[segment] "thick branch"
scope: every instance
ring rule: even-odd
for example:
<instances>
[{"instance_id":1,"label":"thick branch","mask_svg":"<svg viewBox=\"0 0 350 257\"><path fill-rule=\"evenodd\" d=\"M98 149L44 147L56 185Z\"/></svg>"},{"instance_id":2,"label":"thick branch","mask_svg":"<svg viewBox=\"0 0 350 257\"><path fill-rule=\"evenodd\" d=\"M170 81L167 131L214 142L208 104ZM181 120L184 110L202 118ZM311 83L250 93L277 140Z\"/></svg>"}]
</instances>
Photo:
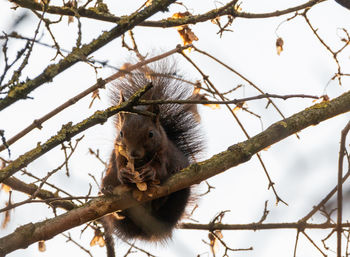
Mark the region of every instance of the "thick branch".
<instances>
[{"instance_id":1,"label":"thick branch","mask_svg":"<svg viewBox=\"0 0 350 257\"><path fill-rule=\"evenodd\" d=\"M88 44L83 45L81 48L76 48L66 57L56 64L49 65L42 73L35 78L24 83L12 87L7 96L0 100L0 111L22 98L26 98L29 93L44 83L49 82L57 75L81 60L85 60L89 55L118 37L158 11L163 10L176 0L154 0L152 5L146 8L138 13L134 13L129 16L123 18L116 27L107 32L103 32L101 36L93 40ZM34 0L29 2L34 4Z\"/></svg>"},{"instance_id":2,"label":"thick branch","mask_svg":"<svg viewBox=\"0 0 350 257\"><path fill-rule=\"evenodd\" d=\"M164 196L175 191L185 188L198 183L206 179L247 161L255 154L267 147L305 128L319 123L337 115L350 111L350 91L330 101L317 104L298 113L288 118L278 122L272 125L264 131L246 141L234 145L230 147L225 151L218 154L205 161L193 164L173 176L157 189L152 198L145 195L141 202ZM118 187L118 190L114 196L98 198L90 201L82 207L75 209L57 217L33 224L31 223L18 228L12 233L0 239L0 256L20 248L24 248L33 243L40 240L47 240L64 231L98 218L111 212L131 207L137 203L132 197L130 192Z\"/></svg>"}]
</instances>

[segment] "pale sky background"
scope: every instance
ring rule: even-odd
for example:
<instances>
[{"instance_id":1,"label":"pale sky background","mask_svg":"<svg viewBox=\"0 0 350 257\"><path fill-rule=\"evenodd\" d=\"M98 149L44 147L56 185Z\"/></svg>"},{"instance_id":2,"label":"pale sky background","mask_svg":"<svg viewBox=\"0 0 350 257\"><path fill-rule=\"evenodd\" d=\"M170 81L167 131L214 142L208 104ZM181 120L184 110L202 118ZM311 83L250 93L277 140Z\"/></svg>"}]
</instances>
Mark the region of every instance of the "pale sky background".
<instances>
[{"instance_id":1,"label":"pale sky background","mask_svg":"<svg viewBox=\"0 0 350 257\"><path fill-rule=\"evenodd\" d=\"M350 115L345 114L300 132L301 141L292 136L261 153L279 195L289 205L275 204L275 198L271 190L267 190L268 181L256 157L246 163L225 172L208 180L216 189L198 200L199 207L193 217L201 223L207 223L221 210L232 210L225 215L223 222L233 224L257 222L263 213L264 203L268 199L269 214L265 222L293 222L303 217L336 185L340 132L349 119ZM279 18L259 19L236 19L230 28L234 32L226 32L221 39L216 33L219 29L209 21L190 27L200 40L194 44L200 49L206 51L234 68L266 92L280 94L297 94L328 95L333 98L349 90L349 78L343 78L343 86L339 86L336 81L328 81L338 69L332 57L314 36L301 16L281 25L277 33L285 41L284 50L279 57L275 50L276 27L293 13ZM52 83L43 85L29 95L35 99L18 101L0 113L0 129L5 130L5 136L9 138L37 119L96 82L96 75L93 69L85 63L79 63L55 77ZM107 160L111 150L114 132L111 121L102 126L98 125L84 132L84 137L70 163L70 177L66 178L64 169L48 180L75 195L85 195L89 189L89 182L93 187L93 195L97 194L98 188L88 173L93 174L99 181L104 168L88 151L89 147L100 150L101 157ZM253 247L254 251L229 253L229 256L241 256L250 257L293 256L296 230L272 230L268 231L223 231L224 240L231 248L244 248ZM39 141L44 142L58 131L62 125L70 121L77 123L97 110L108 107L108 95L101 90L102 101L95 101L93 108L88 109L91 98L87 97L43 124L43 130L35 130L10 147L12 160L33 148ZM201 159L206 159L231 145L246 139L236 122L224 107L218 110L212 110L207 107L200 107L203 131L206 139L207 148ZM342 44L338 36L342 27L349 29L350 11L330 0L318 5L309 12L309 19L333 49L338 49ZM211 251L201 240L208 240L207 231L176 230L172 241L165 245L135 244L158 256L194 256ZM233 98L252 96L259 94L243 81L219 65L194 51L188 55L201 67L222 93L240 84L246 85L234 93ZM159 53L172 49L181 42L175 28L161 29L138 27L133 30L141 53ZM271 106L265 110L266 100L248 102L247 108L263 117L261 121L248 113L240 111L238 115L251 137L262 131L261 123L264 129L281 118ZM13 252L7 256L88 256L72 243L67 243L63 236L59 235L46 242L46 252L40 253L35 243L26 249ZM33 204L19 207L13 212L11 221L5 230L0 230L1 237L12 232L20 225L53 217L53 213L43 204ZM35 78L46 67L56 52L47 47L36 45L23 77ZM120 46L122 41L118 38L91 55L98 60L108 60L109 64L119 67L131 55ZM243 11L257 13L279 10L298 5L306 1L244 0L241 6ZM61 163L65 158L59 146L29 165L27 170L38 176L43 176ZM67 17L63 17L63 22L52 26L52 30L61 48L70 50L75 44L77 33L77 21L67 26ZM103 31L112 28L113 24L94 20L82 19L83 43L89 42ZM10 32L9 28L14 20L26 10L20 8L11 11L12 4L2 0L0 4L0 30ZM292 99L287 101L275 100L276 104L287 117L313 104L311 99ZM74 239L90 250L93 256L105 256L105 249L97 246L90 248L89 243L92 238L91 230L80 235L80 231L86 226L82 226L69 231ZM141 5L143 1L105 1L115 15L128 14ZM217 1L205 0L199 1L182 1L194 15L202 13L225 4ZM29 18L16 29L21 35L32 37L39 20L29 12ZM322 256L304 237L300 236L297 256ZM191 80L195 81L202 78L181 56L175 56L183 73ZM350 73L350 47L339 57L344 73ZM25 44L22 40L12 40L9 49L11 58ZM171 16L173 12L186 11L180 6L174 6L169 12L151 17L152 21ZM307 233L321 246L320 240L328 235L329 231L313 231ZM52 44L52 40L43 26L39 34L42 42ZM104 78L114 73L111 68L98 69L98 77ZM129 247L117 241L117 256L123 256ZM13 201L23 200L27 196L14 192ZM205 184L195 187L197 194L206 191ZM324 221L319 214L309 221L317 222ZM0 196L1 203L5 202L8 196L1 191ZM349 208L345 208L344 220L349 219ZM4 65L2 52L0 58L0 71ZM2 151L0 157L8 158L7 151ZM335 251L334 236L329 244ZM139 252L129 256L146 256ZM349 189L348 181L344 186L344 190ZM60 5L61 1L53 1L54 4ZM50 16L54 21L59 16ZM335 253L325 251L330 256ZM224 252L218 251L218 257Z\"/></svg>"}]
</instances>

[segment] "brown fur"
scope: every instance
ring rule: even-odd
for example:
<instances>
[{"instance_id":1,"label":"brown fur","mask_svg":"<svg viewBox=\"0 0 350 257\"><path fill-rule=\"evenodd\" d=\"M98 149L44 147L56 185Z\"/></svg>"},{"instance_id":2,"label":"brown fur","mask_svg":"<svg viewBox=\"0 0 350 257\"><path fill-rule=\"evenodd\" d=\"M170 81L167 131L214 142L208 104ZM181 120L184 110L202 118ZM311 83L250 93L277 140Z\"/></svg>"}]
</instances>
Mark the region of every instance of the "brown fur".
<instances>
[{"instance_id":1,"label":"brown fur","mask_svg":"<svg viewBox=\"0 0 350 257\"><path fill-rule=\"evenodd\" d=\"M156 116L147 116L130 113L119 113L116 118L116 127L118 132L115 142L115 147L112 152L107 172L102 182L102 191L107 191L121 184L134 185L141 181L148 184L164 182L168 177L189 165L193 160L194 155L202 149L202 141L198 129L198 118L190 105L168 105L136 107L141 110L154 113ZM163 241L171 237L172 231L183 214L190 197L190 189L187 188L161 198L124 210L118 214L125 218L119 219L114 215L109 215L103 218L103 222L107 236L105 240L112 241L111 236L113 232L119 237L125 239L141 239L149 241ZM191 97L191 89L172 78L165 76L160 76L145 74L145 68L133 74L128 74L115 85L116 89L112 100L117 103L130 96L148 83L150 78L154 87L142 99L187 99ZM177 71L167 65L161 64L156 70L159 75L173 74ZM114 256L113 246L108 245L108 256ZM135 171L139 173L135 178ZM106 242L111 245L114 242Z\"/></svg>"}]
</instances>

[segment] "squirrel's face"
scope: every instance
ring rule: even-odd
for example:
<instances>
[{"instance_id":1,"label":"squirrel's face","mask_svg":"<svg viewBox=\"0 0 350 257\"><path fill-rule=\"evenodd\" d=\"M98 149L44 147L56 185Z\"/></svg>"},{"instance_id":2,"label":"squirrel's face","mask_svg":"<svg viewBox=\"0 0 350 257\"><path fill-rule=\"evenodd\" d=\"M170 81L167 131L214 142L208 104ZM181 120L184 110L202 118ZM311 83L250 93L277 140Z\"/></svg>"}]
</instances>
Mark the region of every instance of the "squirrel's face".
<instances>
[{"instance_id":1,"label":"squirrel's face","mask_svg":"<svg viewBox=\"0 0 350 257\"><path fill-rule=\"evenodd\" d=\"M166 137L164 130L156 119L151 117L136 114L128 113L123 113L118 116L118 122L117 126L118 130L118 133L116 141L116 147L119 147L118 151L128 159L134 160L135 164L143 165L152 159L157 152L161 151Z\"/></svg>"}]
</instances>

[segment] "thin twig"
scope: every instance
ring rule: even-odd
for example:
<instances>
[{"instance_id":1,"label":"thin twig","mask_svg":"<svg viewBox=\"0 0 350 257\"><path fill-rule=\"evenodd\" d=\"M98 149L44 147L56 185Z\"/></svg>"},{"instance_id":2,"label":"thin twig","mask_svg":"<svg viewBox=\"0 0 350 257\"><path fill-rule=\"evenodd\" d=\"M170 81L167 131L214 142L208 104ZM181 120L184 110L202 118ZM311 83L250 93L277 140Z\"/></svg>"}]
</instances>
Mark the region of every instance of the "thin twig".
<instances>
[{"instance_id":1,"label":"thin twig","mask_svg":"<svg viewBox=\"0 0 350 257\"><path fill-rule=\"evenodd\" d=\"M341 76L342 78L343 73L342 73L340 64L338 58L338 54L342 52L349 44L348 42L345 42L343 46L337 51L332 50L325 42L318 33L317 30L312 25L308 17L307 16L308 9L306 9L302 15L304 18L307 24L319 41L327 50L332 56L337 66L337 73L333 76L331 80L338 78L339 85L342 85Z\"/></svg>"},{"instance_id":2,"label":"thin twig","mask_svg":"<svg viewBox=\"0 0 350 257\"><path fill-rule=\"evenodd\" d=\"M241 98L230 100L216 101L218 100L170 100L172 99L166 100L161 100L163 99L155 100L141 100L139 101L139 105L143 105L164 104L205 104L203 105L212 104L225 104L223 105L232 104L237 104L254 100L274 98L277 98L285 100L292 98L304 98L317 99L321 98L317 96L301 94L281 95L265 93L265 94L249 97Z\"/></svg>"},{"instance_id":3,"label":"thin twig","mask_svg":"<svg viewBox=\"0 0 350 257\"><path fill-rule=\"evenodd\" d=\"M300 231L301 230L297 230L296 238L295 243L293 257L296 257L297 248L298 242Z\"/></svg>"},{"instance_id":4,"label":"thin twig","mask_svg":"<svg viewBox=\"0 0 350 257\"><path fill-rule=\"evenodd\" d=\"M262 94L264 94L266 93L262 90L254 83L243 75L231 67L215 57L208 53L204 51L197 48L198 47L193 46L194 49L198 52L202 54L207 56L221 65L232 72L245 81L259 92ZM268 98L269 101L276 110L280 115L281 117L285 119L286 118L284 115L277 106L272 100ZM299 140L299 137L297 133L296 135Z\"/></svg>"},{"instance_id":5,"label":"thin twig","mask_svg":"<svg viewBox=\"0 0 350 257\"><path fill-rule=\"evenodd\" d=\"M67 238L67 242L71 242L76 245L90 256L93 257L93 256L89 250L88 250L76 241L72 239L72 238L70 233L67 234L69 235L64 234L63 232L62 235L63 236L66 238Z\"/></svg>"},{"instance_id":6,"label":"thin twig","mask_svg":"<svg viewBox=\"0 0 350 257\"><path fill-rule=\"evenodd\" d=\"M301 232L311 243L324 257L328 257L327 256L316 244L304 231L301 231Z\"/></svg>"},{"instance_id":7,"label":"thin twig","mask_svg":"<svg viewBox=\"0 0 350 257\"><path fill-rule=\"evenodd\" d=\"M303 4L288 8L287 9L264 13L260 13L240 12L236 11L231 3L236 3L237 1L229 2L230 5L226 5L220 8L214 9L202 14L186 16L180 19L170 18L157 21L143 21L136 25L138 26L157 27L161 28L174 27L189 24L194 24L208 21L220 16L231 15L234 17L253 19L258 19L276 17L313 7L313 6L326 0L310 0ZM109 13L96 12L90 9L86 9L84 5L76 10L80 16L114 23L120 22L121 18ZM70 8L50 5L47 10L48 13L63 15L74 16L75 12ZM42 4L28 0L10 0L13 2L25 8L35 9L38 11L42 11Z\"/></svg>"},{"instance_id":8,"label":"thin twig","mask_svg":"<svg viewBox=\"0 0 350 257\"><path fill-rule=\"evenodd\" d=\"M329 222L319 223L308 223L299 221L297 222L292 222L270 223L262 223L256 222L244 224L225 224L216 222L216 223L203 224L195 223L183 223L179 224L179 228L183 229L200 230L213 230L211 231L218 230L253 230L251 231L260 230L285 229L296 229L300 231L300 232L306 229L322 229L320 230L328 229L332 229L336 228L337 224ZM341 227L346 228L350 227L350 222L341 223Z\"/></svg>"},{"instance_id":9,"label":"thin twig","mask_svg":"<svg viewBox=\"0 0 350 257\"><path fill-rule=\"evenodd\" d=\"M340 225L341 223L342 225L342 213L343 205L342 207L343 202L342 187L343 181L342 183L343 171L343 162L345 154L345 151L346 137L350 129L350 121L349 121L341 133L341 139L339 155L338 166L338 187L337 194L337 229L336 227L337 233L337 257L341 257L341 237L342 229Z\"/></svg>"}]
</instances>

